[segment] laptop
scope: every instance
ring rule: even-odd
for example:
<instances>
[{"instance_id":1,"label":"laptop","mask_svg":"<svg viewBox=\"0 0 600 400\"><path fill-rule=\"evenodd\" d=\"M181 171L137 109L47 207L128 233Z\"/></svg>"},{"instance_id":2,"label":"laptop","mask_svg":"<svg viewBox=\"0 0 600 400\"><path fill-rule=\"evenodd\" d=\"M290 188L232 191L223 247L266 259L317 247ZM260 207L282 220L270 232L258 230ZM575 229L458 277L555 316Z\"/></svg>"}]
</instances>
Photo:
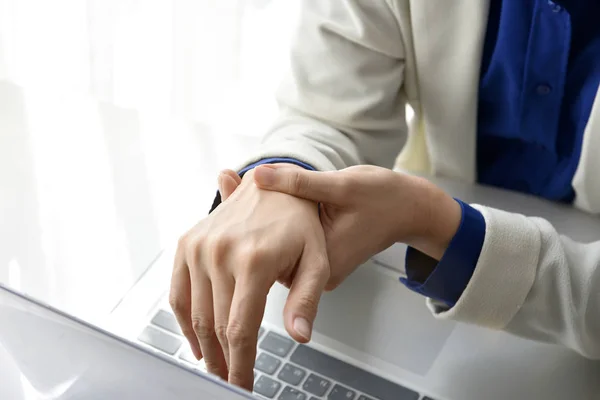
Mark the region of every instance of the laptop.
<instances>
[{"instance_id":1,"label":"laptop","mask_svg":"<svg viewBox=\"0 0 600 400\"><path fill-rule=\"evenodd\" d=\"M422 297L405 289L397 280L404 272L404 245L397 244L362 265L337 289L322 297L311 344L297 344L284 333L282 315L288 290L277 284L270 291L258 343L253 397L265 399L298 400L392 400L396 400L600 399L600 364L559 346L528 341L504 333L452 322L435 320L426 308ZM166 300L174 252L162 251L99 329L4 288L0 289L0 360L11 360L16 375L43 398L222 399L253 398L248 394L206 373L202 362L196 362L177 325ZM600 239L600 220L567 207L523 195L440 179L431 179L451 194L464 200L549 219L559 231L583 243ZM0 398L21 399L38 397L5 397L0 383Z\"/></svg>"},{"instance_id":2,"label":"laptop","mask_svg":"<svg viewBox=\"0 0 600 400\"><path fill-rule=\"evenodd\" d=\"M158 400L169 399L209 399L224 400L253 399L251 394L196 369L179 363L167 355L157 352L150 351L136 343L127 341L109 332L77 319L49 306L0 285L0 398L8 400L69 399L103 400L112 399Z\"/></svg>"}]
</instances>

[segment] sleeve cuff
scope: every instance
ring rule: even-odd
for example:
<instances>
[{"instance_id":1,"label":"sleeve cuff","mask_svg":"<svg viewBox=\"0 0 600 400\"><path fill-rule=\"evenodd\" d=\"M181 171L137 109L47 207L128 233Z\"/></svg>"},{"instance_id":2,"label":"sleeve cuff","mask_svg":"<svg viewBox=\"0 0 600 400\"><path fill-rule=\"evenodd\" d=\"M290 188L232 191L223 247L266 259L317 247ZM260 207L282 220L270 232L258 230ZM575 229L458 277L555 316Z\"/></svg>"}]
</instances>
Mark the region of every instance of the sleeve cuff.
<instances>
[{"instance_id":1,"label":"sleeve cuff","mask_svg":"<svg viewBox=\"0 0 600 400\"><path fill-rule=\"evenodd\" d=\"M316 169L308 164L293 158L277 157L268 158L262 159L245 167L238 172L239 176L243 177L245 173L254 168L260 165L266 164L287 163L297 165L306 169L314 171ZM218 190L217 191L216 196L210 209L209 214L213 212L218 206L221 202L221 196Z\"/></svg>"},{"instance_id":2,"label":"sleeve cuff","mask_svg":"<svg viewBox=\"0 0 600 400\"><path fill-rule=\"evenodd\" d=\"M239 172L241 178L245 173L254 168L260 165L266 164L287 163L293 164L304 168L310 170L314 171L316 169L310 165L298 160L291 158L265 158L247 166Z\"/></svg>"},{"instance_id":3,"label":"sleeve cuff","mask_svg":"<svg viewBox=\"0 0 600 400\"><path fill-rule=\"evenodd\" d=\"M462 215L459 227L442 258L439 262L413 248L409 247L406 254L406 278L400 278L403 284L412 290L425 296L443 303L451 308L456 304L469 282L473 274L479 258L485 237L486 224L483 216L479 211L456 198L462 210Z\"/></svg>"}]
</instances>

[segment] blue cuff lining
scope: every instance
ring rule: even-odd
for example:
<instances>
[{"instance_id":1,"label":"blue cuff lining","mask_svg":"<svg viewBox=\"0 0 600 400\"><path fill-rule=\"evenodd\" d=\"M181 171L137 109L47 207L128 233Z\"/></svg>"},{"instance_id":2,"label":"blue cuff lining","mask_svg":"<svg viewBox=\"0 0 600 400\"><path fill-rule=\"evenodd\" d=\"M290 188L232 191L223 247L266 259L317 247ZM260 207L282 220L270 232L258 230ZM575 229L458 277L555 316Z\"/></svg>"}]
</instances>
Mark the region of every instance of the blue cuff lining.
<instances>
[{"instance_id":1,"label":"blue cuff lining","mask_svg":"<svg viewBox=\"0 0 600 400\"><path fill-rule=\"evenodd\" d=\"M264 164L287 163L297 165L306 169L314 171L316 169L310 165L298 160L291 158L266 158L249 165L241 170L239 174L241 178L246 172L256 167Z\"/></svg>"},{"instance_id":2,"label":"blue cuff lining","mask_svg":"<svg viewBox=\"0 0 600 400\"><path fill-rule=\"evenodd\" d=\"M449 307L453 307L461 296L471 278L476 267L485 237L486 224L482 214L471 206L456 199L461 207L462 215L459 227L442 258L433 268L432 272L425 277L419 276L425 266L432 263L433 259L413 248L409 247L406 254L406 268L407 278L400 278L401 282L414 291L430 298L443 302Z\"/></svg>"}]
</instances>

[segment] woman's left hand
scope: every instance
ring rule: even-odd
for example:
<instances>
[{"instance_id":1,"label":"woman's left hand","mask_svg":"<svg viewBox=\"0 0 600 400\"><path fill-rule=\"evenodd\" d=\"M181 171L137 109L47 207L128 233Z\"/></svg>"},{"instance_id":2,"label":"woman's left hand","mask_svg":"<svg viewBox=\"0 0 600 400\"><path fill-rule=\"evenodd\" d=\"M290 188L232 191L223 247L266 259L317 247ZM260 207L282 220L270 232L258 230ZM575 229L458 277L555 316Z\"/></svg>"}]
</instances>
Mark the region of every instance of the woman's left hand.
<instances>
[{"instance_id":1,"label":"woman's left hand","mask_svg":"<svg viewBox=\"0 0 600 400\"><path fill-rule=\"evenodd\" d=\"M261 189L277 191L321 203L321 221L325 232L331 275L326 289L331 290L341 283L345 278L370 257L397 242L403 242L434 258L439 260L459 227L461 218L461 207L453 198L425 179L373 166L357 166L334 172L314 172L283 164L258 166L254 173L255 184Z\"/></svg>"}]
</instances>

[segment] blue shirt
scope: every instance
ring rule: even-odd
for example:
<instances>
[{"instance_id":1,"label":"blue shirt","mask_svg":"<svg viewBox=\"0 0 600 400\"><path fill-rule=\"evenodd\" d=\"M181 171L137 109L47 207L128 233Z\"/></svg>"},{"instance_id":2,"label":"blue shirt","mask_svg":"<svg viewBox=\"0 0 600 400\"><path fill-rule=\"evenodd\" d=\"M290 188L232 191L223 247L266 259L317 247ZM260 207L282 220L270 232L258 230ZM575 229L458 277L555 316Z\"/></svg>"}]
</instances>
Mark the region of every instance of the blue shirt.
<instances>
[{"instance_id":1,"label":"blue shirt","mask_svg":"<svg viewBox=\"0 0 600 400\"><path fill-rule=\"evenodd\" d=\"M477 138L477 168L478 182L503 188L532 194L555 201L572 202L574 193L571 183L579 161L583 136L600 81L600 0L565 0L559 3L546 0L491 0L482 60L479 90ZM485 237L485 222L480 213L462 202L463 216L457 232L440 262L430 267L431 274L416 277L415 259L421 269L428 258L413 249L408 250L406 259L407 279L401 279L411 289L452 306L457 302L474 272Z\"/></svg>"},{"instance_id":2,"label":"blue shirt","mask_svg":"<svg viewBox=\"0 0 600 400\"><path fill-rule=\"evenodd\" d=\"M546 0L491 0L481 68L478 105L477 162L478 181L485 184L536 195L555 201L570 202L575 198L571 183L579 160L584 132L600 81L600 0L564 0L559 3ZM426 296L443 302L451 307L457 302L474 272L485 237L485 221L481 213L457 199L463 211L460 226L444 255L438 262L409 247L406 256L407 279L400 279L407 287ZM296 160L281 158L274 158L260 161L244 169L241 174L261 163L291 162L309 169L314 168Z\"/></svg>"}]
</instances>

